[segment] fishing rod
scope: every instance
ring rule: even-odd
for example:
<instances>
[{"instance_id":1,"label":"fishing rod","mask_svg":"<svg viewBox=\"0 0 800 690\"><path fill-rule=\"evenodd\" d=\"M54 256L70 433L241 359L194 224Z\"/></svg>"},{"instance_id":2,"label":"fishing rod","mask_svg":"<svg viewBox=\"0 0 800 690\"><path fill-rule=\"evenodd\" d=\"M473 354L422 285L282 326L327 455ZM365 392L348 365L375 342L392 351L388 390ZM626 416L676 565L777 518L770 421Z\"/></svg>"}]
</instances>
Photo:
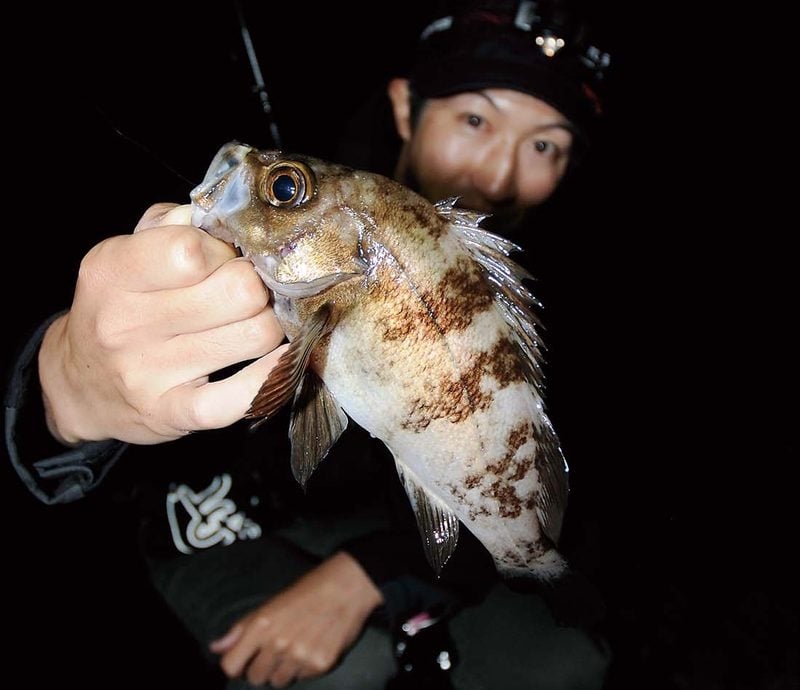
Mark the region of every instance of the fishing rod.
<instances>
[{"instance_id":1,"label":"fishing rod","mask_svg":"<svg viewBox=\"0 0 800 690\"><path fill-rule=\"evenodd\" d=\"M242 5L240 0L234 0L242 38L253 75L254 79L254 90L258 95L263 111L268 118L270 135L276 148L280 149L282 146L280 134L272 112L272 107L257 57L246 21Z\"/></svg>"}]
</instances>

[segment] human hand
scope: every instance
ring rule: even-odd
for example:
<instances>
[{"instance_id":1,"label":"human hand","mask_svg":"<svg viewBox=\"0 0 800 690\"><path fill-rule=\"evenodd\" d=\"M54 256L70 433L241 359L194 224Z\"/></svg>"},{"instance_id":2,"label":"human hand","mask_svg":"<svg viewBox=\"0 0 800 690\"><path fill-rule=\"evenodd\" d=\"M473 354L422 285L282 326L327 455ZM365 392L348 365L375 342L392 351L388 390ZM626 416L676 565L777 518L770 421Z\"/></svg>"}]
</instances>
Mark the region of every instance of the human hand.
<instances>
[{"instance_id":1,"label":"human hand","mask_svg":"<svg viewBox=\"0 0 800 690\"><path fill-rule=\"evenodd\" d=\"M189 205L157 204L147 210L131 235L110 237L92 248L82 260L71 309L48 328L39 353L39 372L49 429L55 437L66 444L112 438L132 443L149 444L173 440L192 431L227 426L242 417L284 348L277 348L284 334L268 302L269 296L249 260L237 259L233 248L190 225ZM210 384L210 373L251 358L256 360L232 376Z\"/></svg>"},{"instance_id":2,"label":"human hand","mask_svg":"<svg viewBox=\"0 0 800 690\"><path fill-rule=\"evenodd\" d=\"M323 562L292 585L240 620L221 638L210 643L210 651L222 655L220 663L225 674L231 678L245 676L251 684L269 684L280 689L293 681L322 675L334 667L342 655L358 637L369 614L383 602L382 594L356 561L348 554L340 552Z\"/></svg>"}]
</instances>

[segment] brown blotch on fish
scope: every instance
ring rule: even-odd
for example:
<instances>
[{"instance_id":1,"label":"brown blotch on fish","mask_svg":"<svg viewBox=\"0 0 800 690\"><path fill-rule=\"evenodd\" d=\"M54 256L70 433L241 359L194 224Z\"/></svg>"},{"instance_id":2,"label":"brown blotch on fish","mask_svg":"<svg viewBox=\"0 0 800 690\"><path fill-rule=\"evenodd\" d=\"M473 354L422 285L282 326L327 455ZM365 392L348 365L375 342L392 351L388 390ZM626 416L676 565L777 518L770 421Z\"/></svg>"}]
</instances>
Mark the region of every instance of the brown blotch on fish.
<instances>
[{"instance_id":1,"label":"brown blotch on fish","mask_svg":"<svg viewBox=\"0 0 800 690\"><path fill-rule=\"evenodd\" d=\"M467 489L473 489L477 487L481 483L482 479L482 475L478 474L473 474L465 476L464 484Z\"/></svg>"},{"instance_id":2,"label":"brown blotch on fish","mask_svg":"<svg viewBox=\"0 0 800 690\"><path fill-rule=\"evenodd\" d=\"M401 425L403 429L418 431L425 430L433 420L446 419L452 423L458 423L469 417L473 412L473 404L464 388L463 381L450 379L441 382L434 393L429 396L412 400L405 418Z\"/></svg>"},{"instance_id":3,"label":"brown blotch on fish","mask_svg":"<svg viewBox=\"0 0 800 690\"><path fill-rule=\"evenodd\" d=\"M491 376L495 378L502 387L507 386L512 383L520 382L525 380L525 375L524 370L519 361L519 353L516 345L507 339L500 339L487 355L487 369Z\"/></svg>"},{"instance_id":4,"label":"brown blotch on fish","mask_svg":"<svg viewBox=\"0 0 800 690\"><path fill-rule=\"evenodd\" d=\"M518 459L514 460L515 452L509 451L499 463L487 464L487 471L510 482L518 482L527 476L534 464L534 458L532 454L526 455Z\"/></svg>"},{"instance_id":5,"label":"brown blotch on fish","mask_svg":"<svg viewBox=\"0 0 800 690\"><path fill-rule=\"evenodd\" d=\"M441 381L439 386L435 388L433 396L413 400L403 423L403 428L417 431L425 429L433 420L446 418L453 423L460 423L476 412L490 407L494 400L494 394L481 385L486 375L492 376L502 387L525 379L522 369L516 362L514 344L500 339L490 351L480 353L475 357L471 366L463 371L458 379L449 378ZM420 329L411 329L411 324L407 325L417 336Z\"/></svg>"},{"instance_id":6,"label":"brown blotch on fish","mask_svg":"<svg viewBox=\"0 0 800 690\"><path fill-rule=\"evenodd\" d=\"M484 494L498 501L500 515L505 518L516 518L522 513L523 505L514 487L501 480L496 480Z\"/></svg>"},{"instance_id":7,"label":"brown blotch on fish","mask_svg":"<svg viewBox=\"0 0 800 690\"><path fill-rule=\"evenodd\" d=\"M422 299L430 308L432 314L442 332L459 331L470 326L475 315L492 307L493 297L487 288L485 277L462 257L452 266L448 268L437 286L436 292L429 292L422 295Z\"/></svg>"}]
</instances>

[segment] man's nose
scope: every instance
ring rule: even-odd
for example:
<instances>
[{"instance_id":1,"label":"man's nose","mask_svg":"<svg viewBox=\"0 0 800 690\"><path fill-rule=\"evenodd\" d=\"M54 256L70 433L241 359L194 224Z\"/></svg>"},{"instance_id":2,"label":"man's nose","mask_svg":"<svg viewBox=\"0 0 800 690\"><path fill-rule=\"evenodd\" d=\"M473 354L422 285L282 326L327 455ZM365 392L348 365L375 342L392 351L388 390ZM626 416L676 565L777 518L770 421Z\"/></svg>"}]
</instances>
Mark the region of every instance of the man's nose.
<instances>
[{"instance_id":1,"label":"man's nose","mask_svg":"<svg viewBox=\"0 0 800 690\"><path fill-rule=\"evenodd\" d=\"M516 152L512 142L498 142L488 150L476 168L473 179L475 186L486 199L494 203L509 201L514 199L516 195L515 187L516 175Z\"/></svg>"}]
</instances>

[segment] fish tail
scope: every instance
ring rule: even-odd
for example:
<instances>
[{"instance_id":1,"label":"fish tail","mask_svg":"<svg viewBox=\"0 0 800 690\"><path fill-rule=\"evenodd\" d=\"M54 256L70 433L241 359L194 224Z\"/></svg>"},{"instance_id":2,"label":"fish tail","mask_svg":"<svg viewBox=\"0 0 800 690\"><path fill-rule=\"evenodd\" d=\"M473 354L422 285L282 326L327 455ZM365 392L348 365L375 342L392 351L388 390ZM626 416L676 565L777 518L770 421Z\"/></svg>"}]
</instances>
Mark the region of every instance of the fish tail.
<instances>
[{"instance_id":1,"label":"fish tail","mask_svg":"<svg viewBox=\"0 0 800 690\"><path fill-rule=\"evenodd\" d=\"M553 582L565 574L569 567L568 563L564 557L554 549L550 549L534 559L527 562L524 567L517 565L497 564L498 570L504 578L527 577L532 577L538 581L548 583Z\"/></svg>"}]
</instances>

